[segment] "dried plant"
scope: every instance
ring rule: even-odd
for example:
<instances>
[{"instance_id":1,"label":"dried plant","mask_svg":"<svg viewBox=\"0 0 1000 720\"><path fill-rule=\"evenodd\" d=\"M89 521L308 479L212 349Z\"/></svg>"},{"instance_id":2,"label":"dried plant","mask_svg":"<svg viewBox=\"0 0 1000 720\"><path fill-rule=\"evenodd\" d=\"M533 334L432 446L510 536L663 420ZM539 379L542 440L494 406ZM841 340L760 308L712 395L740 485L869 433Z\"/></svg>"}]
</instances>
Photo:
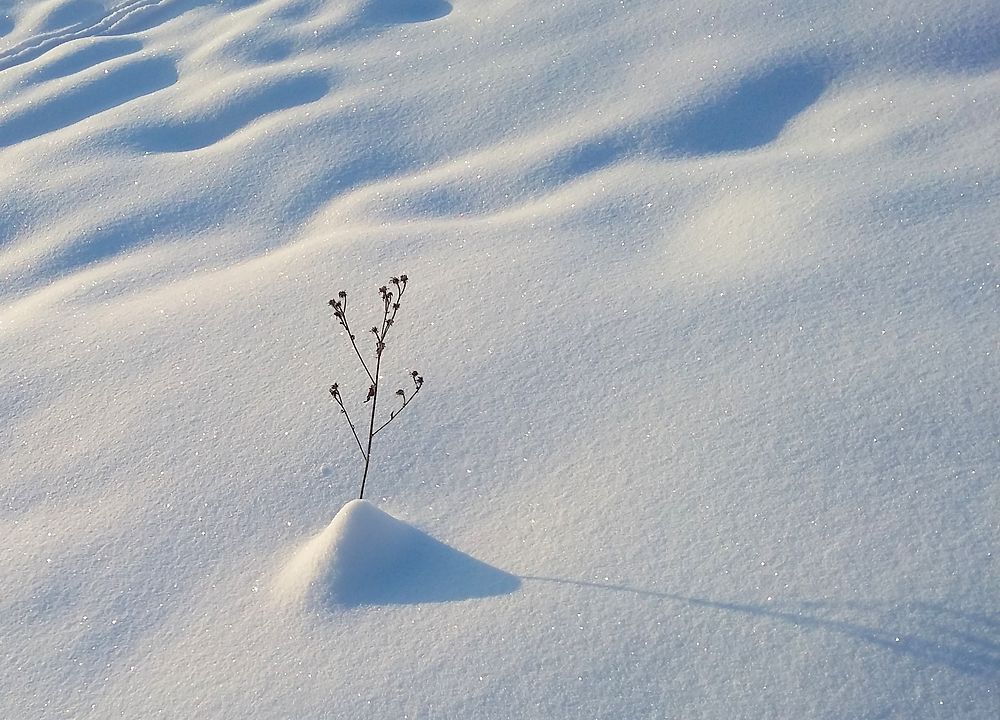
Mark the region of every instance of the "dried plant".
<instances>
[{"instance_id":1,"label":"dried plant","mask_svg":"<svg viewBox=\"0 0 1000 720\"><path fill-rule=\"evenodd\" d=\"M347 318L347 293L343 290L339 291L338 297L330 300L329 305L333 308L335 317L346 333L351 345L367 376L369 385L364 404L370 403L367 438L365 443L347 409L338 382L332 385L329 391L347 420L364 462L359 498L363 499L370 465L374 437L399 416L419 392L423 385L423 378L415 369L409 373L414 386L409 394L402 388L396 390L395 395L401 398L401 405L390 412L389 417L379 424L376 423L376 412L380 388L380 369L386 346L386 338L395 321L408 281L406 274L391 278L389 286L382 286L379 291L383 306L383 317L380 326L373 326L370 330L374 340L374 366L367 362L358 346L356 336L352 331Z\"/></svg>"}]
</instances>

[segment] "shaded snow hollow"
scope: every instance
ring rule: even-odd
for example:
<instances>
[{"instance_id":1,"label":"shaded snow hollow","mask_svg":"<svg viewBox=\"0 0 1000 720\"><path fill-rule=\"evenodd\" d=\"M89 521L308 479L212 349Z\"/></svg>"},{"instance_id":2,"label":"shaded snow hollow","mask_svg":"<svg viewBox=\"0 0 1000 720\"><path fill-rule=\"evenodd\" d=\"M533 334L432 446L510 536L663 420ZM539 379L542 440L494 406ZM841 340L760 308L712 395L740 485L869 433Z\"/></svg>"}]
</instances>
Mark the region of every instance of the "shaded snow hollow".
<instances>
[{"instance_id":1,"label":"shaded snow hollow","mask_svg":"<svg viewBox=\"0 0 1000 720\"><path fill-rule=\"evenodd\" d=\"M282 572L277 583L277 595L284 601L350 606L454 601L509 593L521 586L519 578L473 558L437 540L409 524L397 519L364 500L353 500L345 505L326 528L301 547Z\"/></svg>"}]
</instances>

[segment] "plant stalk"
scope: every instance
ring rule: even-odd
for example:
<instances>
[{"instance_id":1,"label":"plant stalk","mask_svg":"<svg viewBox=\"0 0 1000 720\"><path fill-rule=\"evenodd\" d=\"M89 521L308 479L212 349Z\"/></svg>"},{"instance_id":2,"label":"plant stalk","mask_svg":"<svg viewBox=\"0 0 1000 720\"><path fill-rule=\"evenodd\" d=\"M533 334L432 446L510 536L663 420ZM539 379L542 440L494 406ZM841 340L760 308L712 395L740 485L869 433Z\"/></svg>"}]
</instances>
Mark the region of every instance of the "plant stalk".
<instances>
[{"instance_id":1,"label":"plant stalk","mask_svg":"<svg viewBox=\"0 0 1000 720\"><path fill-rule=\"evenodd\" d=\"M365 464L359 497L359 499L363 499L368 471L370 465L372 444L375 432L376 407L378 394L378 382L381 356L381 352L377 353L373 385L374 391L372 398L372 402L369 431L367 445L367 450L365 454Z\"/></svg>"}]
</instances>

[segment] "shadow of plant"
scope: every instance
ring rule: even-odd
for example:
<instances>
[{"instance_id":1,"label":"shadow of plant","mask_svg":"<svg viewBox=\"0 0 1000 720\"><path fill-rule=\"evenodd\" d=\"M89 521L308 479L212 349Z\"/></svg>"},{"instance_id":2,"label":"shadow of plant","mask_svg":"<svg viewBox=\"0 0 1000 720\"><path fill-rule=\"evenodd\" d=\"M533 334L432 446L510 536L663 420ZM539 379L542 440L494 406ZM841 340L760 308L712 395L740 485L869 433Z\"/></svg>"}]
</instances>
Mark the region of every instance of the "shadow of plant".
<instances>
[{"instance_id":1,"label":"shadow of plant","mask_svg":"<svg viewBox=\"0 0 1000 720\"><path fill-rule=\"evenodd\" d=\"M938 604L913 601L894 603L846 603L810 602L763 604L727 602L634 588L626 586L560 578L524 575L521 580L562 584L632 594L774 620L809 630L822 630L857 639L928 664L945 666L966 674L985 676L1000 676L1000 616L956 611Z\"/></svg>"}]
</instances>

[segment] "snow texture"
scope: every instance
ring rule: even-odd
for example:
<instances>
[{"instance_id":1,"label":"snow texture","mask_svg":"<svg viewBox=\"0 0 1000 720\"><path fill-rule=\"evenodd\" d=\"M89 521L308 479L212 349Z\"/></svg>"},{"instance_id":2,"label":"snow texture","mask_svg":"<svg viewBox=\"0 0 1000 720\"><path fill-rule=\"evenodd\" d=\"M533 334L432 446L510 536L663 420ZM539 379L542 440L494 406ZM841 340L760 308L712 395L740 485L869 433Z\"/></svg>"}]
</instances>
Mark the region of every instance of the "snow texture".
<instances>
[{"instance_id":1,"label":"snow texture","mask_svg":"<svg viewBox=\"0 0 1000 720\"><path fill-rule=\"evenodd\" d=\"M1000 716L1000 422L996 408L1000 381L1000 141L1000 18L995 0L726 2L459 0L0 0L0 718L581 718L995 720ZM374 321L378 286L402 271L411 279L382 370L390 393L419 368L427 384L402 417L377 436L365 503L350 503L360 479L357 447L326 389L335 381L359 409L368 385L326 301L345 288L362 328Z\"/></svg>"}]
</instances>

